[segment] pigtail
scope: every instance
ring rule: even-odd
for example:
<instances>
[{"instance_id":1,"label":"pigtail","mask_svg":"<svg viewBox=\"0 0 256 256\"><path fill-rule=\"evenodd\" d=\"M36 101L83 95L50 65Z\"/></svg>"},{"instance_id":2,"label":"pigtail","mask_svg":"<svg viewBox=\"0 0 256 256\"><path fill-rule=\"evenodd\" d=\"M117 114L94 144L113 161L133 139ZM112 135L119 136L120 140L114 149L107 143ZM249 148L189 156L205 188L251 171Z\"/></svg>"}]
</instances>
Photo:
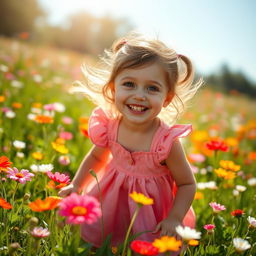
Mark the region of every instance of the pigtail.
<instances>
[{"instance_id":1,"label":"pigtail","mask_svg":"<svg viewBox=\"0 0 256 256\"><path fill-rule=\"evenodd\" d=\"M188 79L189 81L190 77L194 75L192 62L191 62L189 58L184 55L179 54L177 55L178 59L178 60L182 61L185 65L186 66L185 70L186 70L185 72L186 74L184 78L183 77L181 81L178 81L178 85L179 84L185 83Z\"/></svg>"},{"instance_id":2,"label":"pigtail","mask_svg":"<svg viewBox=\"0 0 256 256\"><path fill-rule=\"evenodd\" d=\"M184 55L178 54L177 57L177 65L178 75L173 98L171 102L167 108L162 111L164 113L161 113L164 118L167 119L167 123L171 124L181 117L184 112L188 106L189 101L196 93L203 83L203 80L200 78L198 82L194 83L194 70L193 65L190 59Z\"/></svg>"}]
</instances>

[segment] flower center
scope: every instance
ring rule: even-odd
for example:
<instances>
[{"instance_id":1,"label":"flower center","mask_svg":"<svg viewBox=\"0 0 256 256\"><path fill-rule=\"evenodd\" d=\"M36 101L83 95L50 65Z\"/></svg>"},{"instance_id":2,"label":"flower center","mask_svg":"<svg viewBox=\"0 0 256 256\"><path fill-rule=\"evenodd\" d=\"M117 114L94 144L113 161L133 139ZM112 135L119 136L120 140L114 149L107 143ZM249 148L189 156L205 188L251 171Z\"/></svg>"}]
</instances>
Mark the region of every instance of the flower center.
<instances>
[{"instance_id":1,"label":"flower center","mask_svg":"<svg viewBox=\"0 0 256 256\"><path fill-rule=\"evenodd\" d=\"M15 176L19 178L23 178L24 176L24 174L20 173L16 173Z\"/></svg>"},{"instance_id":2,"label":"flower center","mask_svg":"<svg viewBox=\"0 0 256 256\"><path fill-rule=\"evenodd\" d=\"M74 208L73 206L72 213L75 215L86 215L87 211L88 210L84 207L80 206L75 206Z\"/></svg>"}]
</instances>

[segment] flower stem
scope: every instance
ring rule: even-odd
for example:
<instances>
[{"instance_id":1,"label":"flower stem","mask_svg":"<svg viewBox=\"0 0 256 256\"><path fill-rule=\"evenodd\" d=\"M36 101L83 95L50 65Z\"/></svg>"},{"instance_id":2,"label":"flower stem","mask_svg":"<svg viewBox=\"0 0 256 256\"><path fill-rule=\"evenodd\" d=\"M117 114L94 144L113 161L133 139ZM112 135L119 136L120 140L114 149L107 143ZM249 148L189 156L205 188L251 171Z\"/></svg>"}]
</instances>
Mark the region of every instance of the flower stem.
<instances>
[{"instance_id":1,"label":"flower stem","mask_svg":"<svg viewBox=\"0 0 256 256\"><path fill-rule=\"evenodd\" d=\"M101 218L101 227L102 239L102 243L104 240L104 224L103 209L102 205L103 201L102 198L102 194L99 183L96 173L92 170L90 170L90 174L94 177L95 177L96 180L99 193L99 198L102 215Z\"/></svg>"},{"instance_id":2,"label":"flower stem","mask_svg":"<svg viewBox=\"0 0 256 256\"><path fill-rule=\"evenodd\" d=\"M17 181L13 192L12 200L12 204L14 207L14 201L15 195L19 184Z\"/></svg>"},{"instance_id":3,"label":"flower stem","mask_svg":"<svg viewBox=\"0 0 256 256\"><path fill-rule=\"evenodd\" d=\"M127 231L124 243L123 250L121 255L124 256L125 256L126 247L127 247L128 240L131 230L131 229L138 214L140 207L139 205L138 205L131 220L130 224Z\"/></svg>"}]
</instances>

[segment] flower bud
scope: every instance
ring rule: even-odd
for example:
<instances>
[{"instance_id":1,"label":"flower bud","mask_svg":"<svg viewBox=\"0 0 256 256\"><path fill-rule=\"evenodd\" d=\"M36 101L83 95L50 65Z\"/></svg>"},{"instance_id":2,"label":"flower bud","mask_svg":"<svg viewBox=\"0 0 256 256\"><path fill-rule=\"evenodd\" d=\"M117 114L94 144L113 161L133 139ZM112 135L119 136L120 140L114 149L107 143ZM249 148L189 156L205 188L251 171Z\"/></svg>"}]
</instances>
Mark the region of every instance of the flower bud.
<instances>
[{"instance_id":1,"label":"flower bud","mask_svg":"<svg viewBox=\"0 0 256 256\"><path fill-rule=\"evenodd\" d=\"M29 194L31 193L25 193L24 197L23 195L23 200L26 201L29 199L31 195Z\"/></svg>"},{"instance_id":2,"label":"flower bud","mask_svg":"<svg viewBox=\"0 0 256 256\"><path fill-rule=\"evenodd\" d=\"M15 252L20 248L21 248L19 243L16 242L9 245L9 255L11 256L15 255Z\"/></svg>"}]
</instances>

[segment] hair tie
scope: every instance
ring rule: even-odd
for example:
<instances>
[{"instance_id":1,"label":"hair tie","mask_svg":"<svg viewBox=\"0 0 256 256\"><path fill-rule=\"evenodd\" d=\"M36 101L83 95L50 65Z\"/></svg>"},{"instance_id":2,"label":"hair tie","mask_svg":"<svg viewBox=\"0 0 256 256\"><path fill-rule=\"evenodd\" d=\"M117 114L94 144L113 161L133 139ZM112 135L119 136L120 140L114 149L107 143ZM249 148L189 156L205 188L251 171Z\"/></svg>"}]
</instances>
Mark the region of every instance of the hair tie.
<instances>
[{"instance_id":1,"label":"hair tie","mask_svg":"<svg viewBox=\"0 0 256 256\"><path fill-rule=\"evenodd\" d=\"M127 42L127 40L126 39L122 39L122 40L118 42L118 43L114 49L115 52L119 51L121 47L122 48Z\"/></svg>"}]
</instances>

